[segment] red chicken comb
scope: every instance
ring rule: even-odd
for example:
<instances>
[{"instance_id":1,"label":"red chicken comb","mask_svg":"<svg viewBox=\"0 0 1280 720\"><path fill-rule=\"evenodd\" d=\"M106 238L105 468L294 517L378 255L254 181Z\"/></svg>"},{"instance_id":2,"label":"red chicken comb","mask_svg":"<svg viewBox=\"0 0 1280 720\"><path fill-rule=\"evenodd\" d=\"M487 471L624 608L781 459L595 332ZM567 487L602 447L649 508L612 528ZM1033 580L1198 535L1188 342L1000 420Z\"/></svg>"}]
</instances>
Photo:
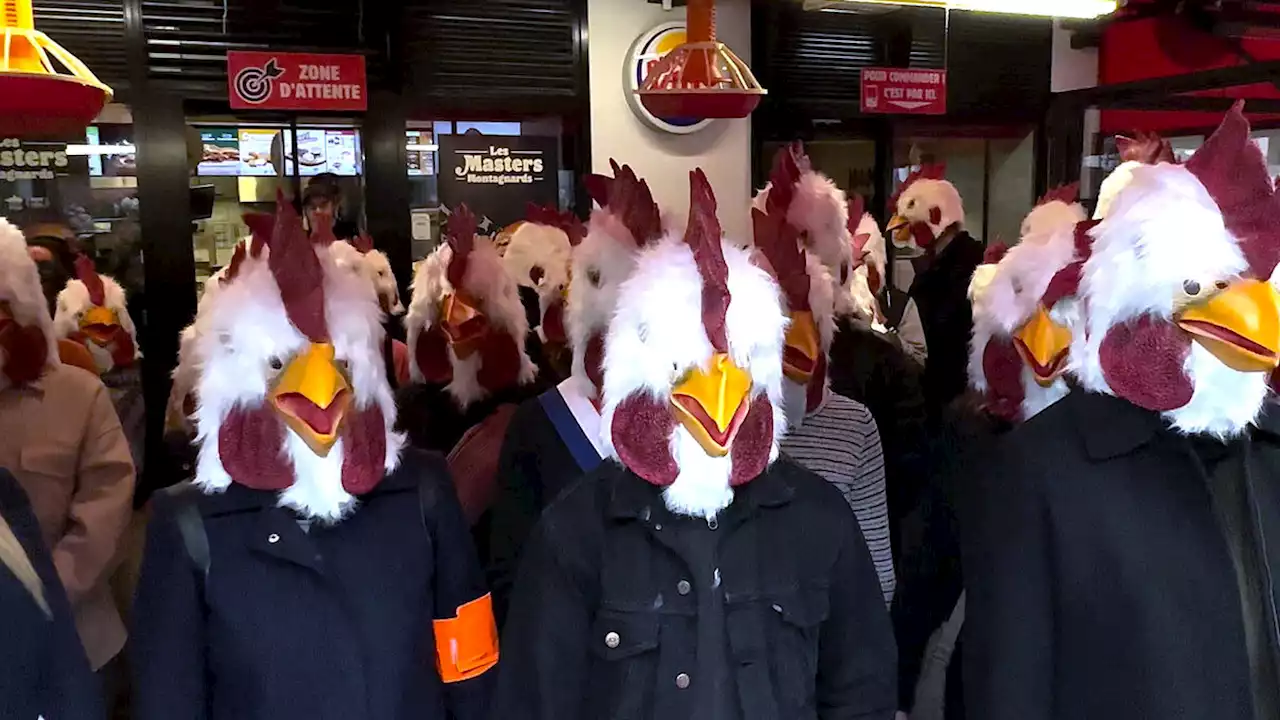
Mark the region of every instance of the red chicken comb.
<instances>
[{"instance_id":1,"label":"red chicken comb","mask_svg":"<svg viewBox=\"0 0 1280 720\"><path fill-rule=\"evenodd\" d=\"M461 204L449 217L446 224L447 243L454 250L446 272L447 279L455 289L461 288L467 270L470 252L474 249L477 221L474 215L466 204Z\"/></svg>"},{"instance_id":2,"label":"red chicken comb","mask_svg":"<svg viewBox=\"0 0 1280 720\"><path fill-rule=\"evenodd\" d=\"M790 148L799 168L800 173L803 174L812 170L812 163L805 149L803 141L797 139L791 143Z\"/></svg>"},{"instance_id":3,"label":"red chicken comb","mask_svg":"<svg viewBox=\"0 0 1280 720\"><path fill-rule=\"evenodd\" d=\"M275 219L274 215L263 213L247 213L242 216L244 224L250 229L251 237L250 255L255 258L260 257L262 250L270 244L274 229Z\"/></svg>"},{"instance_id":4,"label":"red chicken comb","mask_svg":"<svg viewBox=\"0 0 1280 720\"><path fill-rule=\"evenodd\" d=\"M865 212L865 200L861 194L852 191L848 196L848 217L847 228L850 233L856 233Z\"/></svg>"},{"instance_id":5,"label":"red chicken comb","mask_svg":"<svg viewBox=\"0 0 1280 720\"><path fill-rule=\"evenodd\" d=\"M997 240L986 247L983 257L983 264L995 264L1001 261L1010 249L1007 243Z\"/></svg>"},{"instance_id":6,"label":"red chicken comb","mask_svg":"<svg viewBox=\"0 0 1280 720\"><path fill-rule=\"evenodd\" d=\"M1186 164L1186 168L1199 179L1221 211L1226 229L1237 238L1254 278L1267 280L1280 261L1280 208L1265 157L1256 143L1250 137L1251 128L1243 113L1244 101L1237 101L1218 128Z\"/></svg>"},{"instance_id":7,"label":"red chicken comb","mask_svg":"<svg viewBox=\"0 0 1280 720\"><path fill-rule=\"evenodd\" d=\"M766 212L770 215L786 216L795 194L796 186L801 178L800 156L797 155L797 146L793 144L779 149L775 155L770 177L771 186L766 202Z\"/></svg>"},{"instance_id":8,"label":"red chicken comb","mask_svg":"<svg viewBox=\"0 0 1280 720\"><path fill-rule=\"evenodd\" d=\"M912 185L921 180L944 180L946 175L946 163L928 163L911 172L889 199L889 212L896 212L899 199Z\"/></svg>"},{"instance_id":9,"label":"red chicken comb","mask_svg":"<svg viewBox=\"0 0 1280 720\"><path fill-rule=\"evenodd\" d=\"M702 320L708 338L716 352L727 353L729 348L727 337L727 311L730 301L728 282L728 269L723 252L720 224L716 215L717 205L712 188L704 172L699 168L690 173L691 195L689 222L683 239L691 250L703 282L702 295Z\"/></svg>"},{"instance_id":10,"label":"red chicken comb","mask_svg":"<svg viewBox=\"0 0 1280 720\"><path fill-rule=\"evenodd\" d=\"M1150 165L1162 163L1175 163L1176 159L1169 141L1153 133L1138 131L1133 138L1118 135L1115 139L1118 151L1122 162L1128 162L1133 161Z\"/></svg>"},{"instance_id":11,"label":"red chicken comb","mask_svg":"<svg viewBox=\"0 0 1280 720\"><path fill-rule=\"evenodd\" d=\"M807 311L811 309L809 300L810 284L805 255L801 247L799 230L786 221L785 209L781 212L770 206L767 212L752 208L752 217L755 245L762 253L785 296L791 312Z\"/></svg>"},{"instance_id":12,"label":"red chicken comb","mask_svg":"<svg viewBox=\"0 0 1280 720\"><path fill-rule=\"evenodd\" d=\"M288 318L293 326L313 343L321 343L329 340L325 309L324 272L314 247L303 226L301 218L291 202L278 192L275 221L270 240L269 267L278 287Z\"/></svg>"},{"instance_id":13,"label":"red chicken comb","mask_svg":"<svg viewBox=\"0 0 1280 720\"><path fill-rule=\"evenodd\" d=\"M1059 302L1068 297L1073 297L1078 294L1084 266L1092 254L1092 241L1089 231L1101 222L1096 220L1089 220L1076 224L1074 238L1075 250L1074 259L1052 277L1040 301L1044 308L1051 309Z\"/></svg>"},{"instance_id":14,"label":"red chicken comb","mask_svg":"<svg viewBox=\"0 0 1280 720\"><path fill-rule=\"evenodd\" d=\"M542 206L529 202L526 208L526 221L535 224L558 228L565 233L569 240L571 246L578 246L585 235L585 227L579 218L571 212L567 211L562 212L553 205Z\"/></svg>"},{"instance_id":15,"label":"red chicken comb","mask_svg":"<svg viewBox=\"0 0 1280 720\"><path fill-rule=\"evenodd\" d=\"M366 254L374 250L374 243L372 237L366 232L361 232L358 236L351 241L353 247L362 254Z\"/></svg>"},{"instance_id":16,"label":"red chicken comb","mask_svg":"<svg viewBox=\"0 0 1280 720\"><path fill-rule=\"evenodd\" d=\"M223 283L234 281L239 273L247 254L246 249L246 243L242 242L237 244L223 277Z\"/></svg>"},{"instance_id":17,"label":"red chicken comb","mask_svg":"<svg viewBox=\"0 0 1280 720\"><path fill-rule=\"evenodd\" d=\"M639 179L630 167L625 165L619 167L613 162L616 174L611 183L608 207L611 213L621 221L631 234L637 244L643 246L661 236L661 220L659 210L645 181Z\"/></svg>"},{"instance_id":18,"label":"red chicken comb","mask_svg":"<svg viewBox=\"0 0 1280 720\"><path fill-rule=\"evenodd\" d=\"M1048 191L1035 205L1040 206L1045 205L1055 201L1064 203L1070 205L1077 202L1079 193L1080 184L1078 181L1073 183L1061 185Z\"/></svg>"},{"instance_id":19,"label":"red chicken comb","mask_svg":"<svg viewBox=\"0 0 1280 720\"><path fill-rule=\"evenodd\" d=\"M90 301L94 306L103 306L105 302L105 288L101 278L97 272L93 261L87 256L80 254L75 258L75 269L77 278L84 284L88 292Z\"/></svg>"},{"instance_id":20,"label":"red chicken comb","mask_svg":"<svg viewBox=\"0 0 1280 720\"><path fill-rule=\"evenodd\" d=\"M613 179L608 176L600 174L588 174L584 176L583 181L588 194L591 198L599 207L604 208L608 207L609 196Z\"/></svg>"}]
</instances>

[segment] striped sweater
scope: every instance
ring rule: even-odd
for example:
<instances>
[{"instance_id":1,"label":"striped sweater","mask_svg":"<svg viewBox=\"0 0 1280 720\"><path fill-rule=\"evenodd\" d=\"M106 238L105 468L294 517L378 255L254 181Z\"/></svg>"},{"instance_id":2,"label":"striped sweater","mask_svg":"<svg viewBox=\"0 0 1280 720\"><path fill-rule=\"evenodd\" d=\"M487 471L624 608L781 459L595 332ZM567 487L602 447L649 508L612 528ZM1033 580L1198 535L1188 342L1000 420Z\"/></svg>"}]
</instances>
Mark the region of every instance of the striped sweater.
<instances>
[{"instance_id":1,"label":"striped sweater","mask_svg":"<svg viewBox=\"0 0 1280 720\"><path fill-rule=\"evenodd\" d=\"M829 393L823 405L814 413L807 415L802 425L790 432L782 442L781 449L804 467L828 480L840 490L855 513L878 573L886 604L892 600L896 585L891 545L883 457L879 434L874 419L865 406L839 395Z\"/></svg>"}]
</instances>

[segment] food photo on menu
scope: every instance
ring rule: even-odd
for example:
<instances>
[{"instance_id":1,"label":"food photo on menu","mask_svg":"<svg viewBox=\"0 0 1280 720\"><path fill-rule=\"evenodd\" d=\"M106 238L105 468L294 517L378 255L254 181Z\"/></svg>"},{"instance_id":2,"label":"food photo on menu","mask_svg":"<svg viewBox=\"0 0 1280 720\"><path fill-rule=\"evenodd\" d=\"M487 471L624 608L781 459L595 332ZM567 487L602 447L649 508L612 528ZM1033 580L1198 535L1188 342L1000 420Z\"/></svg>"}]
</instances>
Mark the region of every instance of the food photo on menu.
<instances>
[{"instance_id":1,"label":"food photo on menu","mask_svg":"<svg viewBox=\"0 0 1280 720\"><path fill-rule=\"evenodd\" d=\"M325 131L321 130L298 130L297 145L298 163L301 175L315 175L325 171L327 159ZM285 149L286 155L291 161L294 150L289 142L288 132L286 130L286 144Z\"/></svg>"},{"instance_id":2,"label":"food photo on menu","mask_svg":"<svg viewBox=\"0 0 1280 720\"><path fill-rule=\"evenodd\" d=\"M240 173L240 145L237 131L232 128L205 128L200 131L202 147L202 158L197 170L199 175L209 175L234 176Z\"/></svg>"},{"instance_id":3,"label":"food photo on menu","mask_svg":"<svg viewBox=\"0 0 1280 720\"><path fill-rule=\"evenodd\" d=\"M273 143L280 134L279 130L273 129L241 129L239 134L240 146L240 161L239 174L243 176L274 176L279 175L272 161Z\"/></svg>"},{"instance_id":4,"label":"food photo on menu","mask_svg":"<svg viewBox=\"0 0 1280 720\"><path fill-rule=\"evenodd\" d=\"M359 174L357 138L355 131L331 131L326 133L327 159L328 171L338 175L349 176Z\"/></svg>"}]
</instances>

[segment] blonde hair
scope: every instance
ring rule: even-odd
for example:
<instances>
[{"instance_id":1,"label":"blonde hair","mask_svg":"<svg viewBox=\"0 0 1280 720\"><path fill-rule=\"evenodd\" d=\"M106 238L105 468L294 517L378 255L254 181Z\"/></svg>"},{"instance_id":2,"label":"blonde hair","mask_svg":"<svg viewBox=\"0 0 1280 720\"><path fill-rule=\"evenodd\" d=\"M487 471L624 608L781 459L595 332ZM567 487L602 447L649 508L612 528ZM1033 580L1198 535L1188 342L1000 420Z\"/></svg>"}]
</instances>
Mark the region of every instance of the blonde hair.
<instances>
[{"instance_id":1,"label":"blonde hair","mask_svg":"<svg viewBox=\"0 0 1280 720\"><path fill-rule=\"evenodd\" d=\"M46 598L43 583L26 552L6 520L0 515L0 560L28 591L47 617L52 615Z\"/></svg>"}]
</instances>

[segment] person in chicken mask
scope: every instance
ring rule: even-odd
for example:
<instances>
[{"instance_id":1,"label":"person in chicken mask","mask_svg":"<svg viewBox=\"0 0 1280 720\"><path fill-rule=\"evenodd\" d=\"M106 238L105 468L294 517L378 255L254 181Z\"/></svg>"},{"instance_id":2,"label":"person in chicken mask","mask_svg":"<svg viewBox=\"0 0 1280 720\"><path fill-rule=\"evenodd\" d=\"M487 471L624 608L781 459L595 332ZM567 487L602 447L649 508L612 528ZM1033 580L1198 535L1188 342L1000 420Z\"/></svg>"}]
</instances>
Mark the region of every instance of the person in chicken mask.
<instances>
[{"instance_id":1,"label":"person in chicken mask","mask_svg":"<svg viewBox=\"0 0 1280 720\"><path fill-rule=\"evenodd\" d=\"M381 352L381 312L373 284L340 265L331 248L311 242L293 206L281 198L267 238L256 220L252 246L238 250L215 295L206 297L194 336L198 457L194 481L156 496L135 607L135 717L141 720L330 720L357 718L483 720L498 649L489 596L446 469L440 458L408 448L394 428L396 411Z\"/></svg>"},{"instance_id":2,"label":"person in chicken mask","mask_svg":"<svg viewBox=\"0 0 1280 720\"><path fill-rule=\"evenodd\" d=\"M894 642L873 564L852 512L833 485L779 455L778 443L785 430L782 360L787 321L777 286L746 250L722 238L710 186L701 170L691 173L692 202L685 236L670 233L640 254L634 274L621 286L616 312L605 341L602 428L608 461L569 488L542 516L525 550L507 623L495 717L567 720L603 717L727 720L739 718L789 720L823 717L891 718L894 711Z\"/></svg>"},{"instance_id":3,"label":"person in chicken mask","mask_svg":"<svg viewBox=\"0 0 1280 720\"><path fill-rule=\"evenodd\" d=\"M1068 373L1080 387L1004 438L971 470L978 487L962 510L962 539L967 591L965 703L972 716L992 720L1036 718L1205 718L1245 720L1280 717L1280 673L1274 571L1280 564L1275 529L1280 527L1280 415L1268 401L1280 349L1280 297L1273 283L1280 258L1280 201L1239 103L1188 163L1135 166L1130 183L1116 194L1103 220L1076 227L1090 241L1078 288L1085 319L1073 334Z\"/></svg>"}]
</instances>

